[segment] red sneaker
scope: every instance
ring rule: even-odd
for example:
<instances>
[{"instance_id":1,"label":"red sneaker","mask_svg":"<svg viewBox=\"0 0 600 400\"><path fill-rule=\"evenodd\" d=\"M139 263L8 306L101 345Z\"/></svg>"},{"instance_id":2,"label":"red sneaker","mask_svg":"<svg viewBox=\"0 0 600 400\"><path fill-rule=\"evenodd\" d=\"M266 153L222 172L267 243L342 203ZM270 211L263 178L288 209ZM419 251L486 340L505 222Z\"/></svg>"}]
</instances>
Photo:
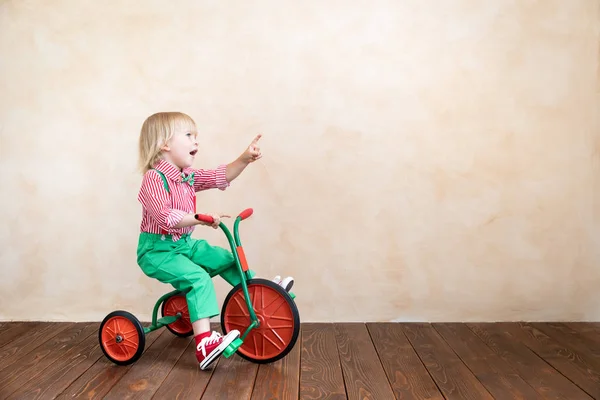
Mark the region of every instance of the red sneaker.
<instances>
[{"instance_id":1,"label":"red sneaker","mask_svg":"<svg viewBox=\"0 0 600 400\"><path fill-rule=\"evenodd\" d=\"M203 338L196 348L196 356L200 366L200 369L204 370L218 358L227 347L231 343L240 336L239 330L232 330L224 337L219 333L215 331L212 332L211 336Z\"/></svg>"}]
</instances>

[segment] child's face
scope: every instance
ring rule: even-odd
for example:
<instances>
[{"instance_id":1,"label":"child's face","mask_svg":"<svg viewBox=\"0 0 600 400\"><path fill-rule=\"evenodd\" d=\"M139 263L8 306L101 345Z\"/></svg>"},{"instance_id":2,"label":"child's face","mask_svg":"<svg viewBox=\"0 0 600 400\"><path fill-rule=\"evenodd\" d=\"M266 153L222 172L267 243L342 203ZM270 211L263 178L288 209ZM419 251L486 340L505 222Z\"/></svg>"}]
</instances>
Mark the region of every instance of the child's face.
<instances>
[{"instance_id":1,"label":"child's face","mask_svg":"<svg viewBox=\"0 0 600 400\"><path fill-rule=\"evenodd\" d=\"M198 149L197 136L194 132L178 130L162 149L163 154L165 159L176 166L181 169L191 167Z\"/></svg>"}]
</instances>

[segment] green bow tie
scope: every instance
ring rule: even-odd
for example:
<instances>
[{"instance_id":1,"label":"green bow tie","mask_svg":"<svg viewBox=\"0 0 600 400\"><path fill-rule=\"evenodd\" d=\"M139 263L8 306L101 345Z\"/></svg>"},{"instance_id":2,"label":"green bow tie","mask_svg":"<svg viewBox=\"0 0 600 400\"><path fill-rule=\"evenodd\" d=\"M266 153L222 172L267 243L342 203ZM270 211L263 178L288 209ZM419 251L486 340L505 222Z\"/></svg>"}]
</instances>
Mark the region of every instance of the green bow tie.
<instances>
[{"instance_id":1,"label":"green bow tie","mask_svg":"<svg viewBox=\"0 0 600 400\"><path fill-rule=\"evenodd\" d=\"M185 176L183 172L182 175L182 182L188 182L190 186L193 186L194 184L194 173L192 173L186 177Z\"/></svg>"}]
</instances>

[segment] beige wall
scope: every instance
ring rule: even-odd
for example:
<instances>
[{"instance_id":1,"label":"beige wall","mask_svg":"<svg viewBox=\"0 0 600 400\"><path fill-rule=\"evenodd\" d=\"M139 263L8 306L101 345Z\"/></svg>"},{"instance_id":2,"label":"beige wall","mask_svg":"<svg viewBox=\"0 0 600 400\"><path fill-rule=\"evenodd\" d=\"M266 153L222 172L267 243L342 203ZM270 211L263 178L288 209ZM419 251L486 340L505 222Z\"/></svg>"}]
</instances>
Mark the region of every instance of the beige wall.
<instances>
[{"instance_id":1,"label":"beige wall","mask_svg":"<svg viewBox=\"0 0 600 400\"><path fill-rule=\"evenodd\" d=\"M202 148L196 166L213 167L238 155L257 132L263 132L263 159L247 170L226 192L203 193L199 198L200 210L235 212L254 206L255 216L243 224L242 236L251 265L263 277L289 273L295 275L297 299L303 321L600 319L599 137L599 2L594 0L514 1L264 1L256 3L203 1L83 2L71 1L0 1L0 244L0 319L97 320L113 309L124 308L146 319L156 299L170 288L145 277L134 262L140 211L136 198L141 177L135 172L137 135L144 117L159 110L181 110L194 116L201 130ZM198 228L194 235L225 245L221 232ZM216 280L220 301L228 287Z\"/></svg>"}]
</instances>

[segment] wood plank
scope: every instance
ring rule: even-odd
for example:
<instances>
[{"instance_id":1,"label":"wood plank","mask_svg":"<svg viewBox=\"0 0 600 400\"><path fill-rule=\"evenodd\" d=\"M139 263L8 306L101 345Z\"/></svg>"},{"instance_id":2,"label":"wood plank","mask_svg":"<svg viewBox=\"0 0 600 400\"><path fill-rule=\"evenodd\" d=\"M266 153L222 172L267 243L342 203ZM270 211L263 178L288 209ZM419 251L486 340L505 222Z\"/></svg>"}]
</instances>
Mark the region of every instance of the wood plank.
<instances>
[{"instance_id":1,"label":"wood plank","mask_svg":"<svg viewBox=\"0 0 600 400\"><path fill-rule=\"evenodd\" d=\"M16 399L43 399L54 398L59 394L84 372L94 363L99 359L102 354L98 342L97 336L93 334L87 337L76 345L67 350L54 362L49 366L40 374L27 382L9 396L7 400Z\"/></svg>"},{"instance_id":2,"label":"wood plank","mask_svg":"<svg viewBox=\"0 0 600 400\"><path fill-rule=\"evenodd\" d=\"M429 372L442 392L446 397L466 399L493 399L491 395L448 345L444 341L430 324L424 323L408 323L402 325L406 335Z\"/></svg>"},{"instance_id":3,"label":"wood plank","mask_svg":"<svg viewBox=\"0 0 600 400\"><path fill-rule=\"evenodd\" d=\"M159 399L165 399L174 398L178 400L193 399L199 399L204 392L212 376L214 368L206 371L202 371L199 366L195 353L195 340L191 340L188 346L171 371L165 379L153 397Z\"/></svg>"},{"instance_id":4,"label":"wood plank","mask_svg":"<svg viewBox=\"0 0 600 400\"><path fill-rule=\"evenodd\" d=\"M444 398L403 332L401 323L367 323L367 327L389 381L396 397L400 399L437 399L441 400Z\"/></svg>"},{"instance_id":5,"label":"wood plank","mask_svg":"<svg viewBox=\"0 0 600 400\"><path fill-rule=\"evenodd\" d=\"M566 400L573 399L592 399L586 393L553 368L521 342L517 340L504 330L499 323L470 323L466 324L481 340L501 358L511 365L520 375L525 380L541 394L547 398Z\"/></svg>"},{"instance_id":6,"label":"wood plank","mask_svg":"<svg viewBox=\"0 0 600 400\"><path fill-rule=\"evenodd\" d=\"M565 322L564 324L577 331L580 333L593 333L595 338L599 339L600 333L600 322Z\"/></svg>"},{"instance_id":7,"label":"wood plank","mask_svg":"<svg viewBox=\"0 0 600 400\"><path fill-rule=\"evenodd\" d=\"M228 358L220 357L217 364L213 364L212 371L212 376L204 394L201 399L232 399L241 400L250 398L258 370L258 364L253 363L242 358L236 354ZM208 373L210 370L202 371Z\"/></svg>"},{"instance_id":8,"label":"wood plank","mask_svg":"<svg viewBox=\"0 0 600 400\"><path fill-rule=\"evenodd\" d=\"M564 325L566 325L580 333L594 333L596 338L600 335L600 322L563 322Z\"/></svg>"},{"instance_id":9,"label":"wood plank","mask_svg":"<svg viewBox=\"0 0 600 400\"><path fill-rule=\"evenodd\" d=\"M544 399L539 392L522 379L514 369L504 360L495 353L476 335L465 325L459 323L434 323L433 326L475 376L495 398Z\"/></svg>"},{"instance_id":10,"label":"wood plank","mask_svg":"<svg viewBox=\"0 0 600 400\"><path fill-rule=\"evenodd\" d=\"M3 330L0 335L0 348L2 348L13 341L19 338L27 335L29 331L36 329L43 324L40 322L16 322L7 325L7 329Z\"/></svg>"},{"instance_id":11,"label":"wood plank","mask_svg":"<svg viewBox=\"0 0 600 400\"><path fill-rule=\"evenodd\" d=\"M143 355L135 364L115 385L107 394L103 399L147 399L152 397L180 358L192 339L191 337L183 338L174 335L165 329L163 334L159 336Z\"/></svg>"},{"instance_id":12,"label":"wood plank","mask_svg":"<svg viewBox=\"0 0 600 400\"><path fill-rule=\"evenodd\" d=\"M342 368L340 362L337 347L334 325L330 323L302 323L301 328L301 360L300 383L300 399L346 399Z\"/></svg>"},{"instance_id":13,"label":"wood plank","mask_svg":"<svg viewBox=\"0 0 600 400\"><path fill-rule=\"evenodd\" d=\"M298 399L299 393L300 357L300 351L302 347L301 337L303 332L300 332L297 342L289 353L283 358L272 363L259 365L259 368L253 389L251 398L255 400L274 399Z\"/></svg>"},{"instance_id":14,"label":"wood plank","mask_svg":"<svg viewBox=\"0 0 600 400\"><path fill-rule=\"evenodd\" d=\"M156 393L153 398L159 399L176 398L177 400L192 399L199 399L204 392L212 376L214 369L218 362L216 362L210 370L202 371L199 366L195 353L196 349L195 339L192 337L188 346L171 371L167 376ZM222 333L219 323L211 322L211 330Z\"/></svg>"},{"instance_id":15,"label":"wood plank","mask_svg":"<svg viewBox=\"0 0 600 400\"><path fill-rule=\"evenodd\" d=\"M566 326L576 332L579 337L591 343L590 348L597 349L600 344L600 323L582 322L571 322L562 324Z\"/></svg>"},{"instance_id":16,"label":"wood plank","mask_svg":"<svg viewBox=\"0 0 600 400\"><path fill-rule=\"evenodd\" d=\"M335 328L337 344L345 383L347 396L351 398L392 399L394 394L366 327L364 323L335 323Z\"/></svg>"},{"instance_id":17,"label":"wood plank","mask_svg":"<svg viewBox=\"0 0 600 400\"><path fill-rule=\"evenodd\" d=\"M97 334L99 323L75 323L72 327L61 332L53 338L37 348L9 366L3 368L0 372L0 392L6 397L24 385L30 380L39 376L51 365L70 349L77 346L89 336Z\"/></svg>"},{"instance_id":18,"label":"wood plank","mask_svg":"<svg viewBox=\"0 0 600 400\"><path fill-rule=\"evenodd\" d=\"M210 371L200 371L195 360L193 339L177 338L165 329L148 335L145 353L134 366L120 367L108 362L97 345L97 323L2 322L0 326L0 339L4 334L5 342L0 351L0 397L9 399L58 398L166 398L188 399L211 398L261 399L266 398L288 399L347 398L345 383L348 387L348 398L442 398L440 391L448 398L499 398L522 398L583 399L600 398L600 323L564 323L402 324L398 323L338 324L302 324L300 337L293 351L277 363L262 365L251 363L236 355L230 359L221 358ZM474 383L485 390L468 397ZM162 346L151 341L165 334ZM178 347L174 340L183 340ZM153 361L147 359L150 350Z\"/></svg>"},{"instance_id":19,"label":"wood plank","mask_svg":"<svg viewBox=\"0 0 600 400\"><path fill-rule=\"evenodd\" d=\"M102 354L100 358L88 369L69 385L56 399L79 398L83 397L89 400L103 398L112 388L135 364L126 366L120 366L113 363ZM153 331L146 335L146 343L142 358L154 342L165 330ZM170 335L170 332L165 333Z\"/></svg>"},{"instance_id":20,"label":"wood plank","mask_svg":"<svg viewBox=\"0 0 600 400\"><path fill-rule=\"evenodd\" d=\"M28 334L20 337L10 343L1 349L0 354L0 364L3 368L8 366L15 362L41 345L55 337L59 333L73 326L73 323L46 323L41 325L36 329L31 330Z\"/></svg>"},{"instance_id":21,"label":"wood plank","mask_svg":"<svg viewBox=\"0 0 600 400\"><path fill-rule=\"evenodd\" d=\"M506 330L517 340L521 341L540 357L594 398L600 398L600 371L596 368L594 363L590 363L588 357L578 353L567 347L562 345L540 331L528 324L524 323L512 324L503 322L500 326Z\"/></svg>"},{"instance_id":22,"label":"wood plank","mask_svg":"<svg viewBox=\"0 0 600 400\"><path fill-rule=\"evenodd\" d=\"M7 330L12 328L16 325L21 323L21 321L8 321L1 324L0 325L0 336Z\"/></svg>"},{"instance_id":23,"label":"wood plank","mask_svg":"<svg viewBox=\"0 0 600 400\"><path fill-rule=\"evenodd\" d=\"M588 361L595 365L596 369L600 369L600 349L598 345L600 344L600 335L593 335L589 338L581 334L577 331L564 324L548 322L549 323L530 323L530 325L557 341L562 345L570 348L579 353L588 357Z\"/></svg>"}]
</instances>

